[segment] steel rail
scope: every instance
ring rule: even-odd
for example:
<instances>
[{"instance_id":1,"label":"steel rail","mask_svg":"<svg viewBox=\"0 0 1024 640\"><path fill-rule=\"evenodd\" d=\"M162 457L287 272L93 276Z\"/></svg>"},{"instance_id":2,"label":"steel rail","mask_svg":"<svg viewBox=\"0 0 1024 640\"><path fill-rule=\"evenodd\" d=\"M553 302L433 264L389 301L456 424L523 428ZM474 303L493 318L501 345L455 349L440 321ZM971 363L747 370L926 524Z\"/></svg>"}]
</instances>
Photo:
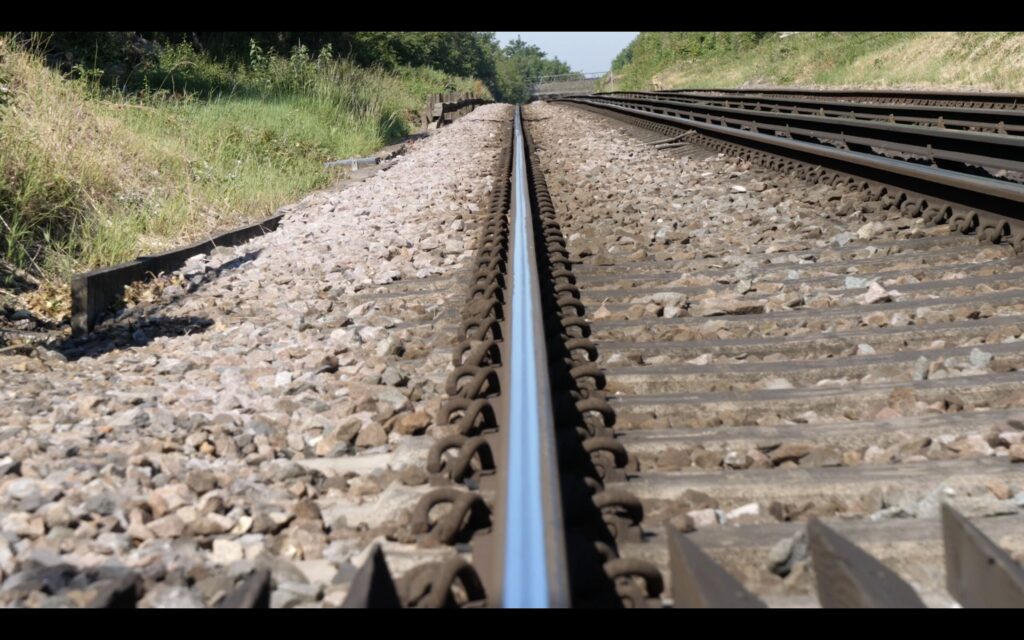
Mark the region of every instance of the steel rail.
<instances>
[{"instance_id":1,"label":"steel rail","mask_svg":"<svg viewBox=\"0 0 1024 640\"><path fill-rule=\"evenodd\" d=\"M1002 109L887 103L871 103L829 100L800 97L791 98L741 94L715 94L681 90L659 92L625 91L599 93L595 96L632 97L654 99L674 99L761 111L779 110L785 112L869 120L879 120L907 124L919 124L944 127L981 127L1000 130L1010 133L1024 132L1024 110L1018 111Z\"/></svg>"},{"instance_id":2,"label":"steel rail","mask_svg":"<svg viewBox=\"0 0 1024 640\"><path fill-rule=\"evenodd\" d=\"M511 295L507 419L503 421L504 462L501 466L500 494L505 499L498 515L498 532L502 547L501 593L497 599L506 608L564 608L570 605L568 574L555 437L554 415L542 312L533 216L525 157L521 110L517 107L515 115L510 283Z\"/></svg>"},{"instance_id":3,"label":"steel rail","mask_svg":"<svg viewBox=\"0 0 1024 640\"><path fill-rule=\"evenodd\" d=\"M649 118L715 134L719 134L785 149L805 152L820 158L829 158L922 180L1019 203L1024 203L1024 186L998 180L970 175L954 171L921 165L860 152L844 150L817 143L807 142L730 127L667 114L656 114L642 109L584 98L565 98L561 101L579 103Z\"/></svg>"},{"instance_id":4,"label":"steel rail","mask_svg":"<svg viewBox=\"0 0 1024 640\"><path fill-rule=\"evenodd\" d=\"M992 213L1005 219L1020 220L1024 217L1024 186L1006 181L937 168L871 154L839 149L825 144L807 142L665 114L656 114L634 107L586 98L566 98L562 101L641 118L646 120L693 130L749 148L820 165L833 170L888 185L972 210Z\"/></svg>"},{"instance_id":5,"label":"steel rail","mask_svg":"<svg viewBox=\"0 0 1024 640\"><path fill-rule=\"evenodd\" d=\"M1009 110L1024 109L1024 94L1004 92L964 92L930 91L870 90L847 90L839 89L811 90L787 88L761 87L763 88L710 88L690 91L744 95L801 95L869 100L874 99L900 101L904 103L947 102L969 105L991 105L995 108L1003 108Z\"/></svg>"},{"instance_id":6,"label":"steel rail","mask_svg":"<svg viewBox=\"0 0 1024 640\"><path fill-rule=\"evenodd\" d=\"M926 129L918 126L835 117L785 114L726 107L719 107L704 103L690 103L664 99L610 98L591 96L593 101L632 105L651 113L682 116L694 120L701 119L709 123L713 121L750 128L756 131L825 139L865 148L876 147L945 161L1024 172L1024 137L935 128Z\"/></svg>"}]
</instances>

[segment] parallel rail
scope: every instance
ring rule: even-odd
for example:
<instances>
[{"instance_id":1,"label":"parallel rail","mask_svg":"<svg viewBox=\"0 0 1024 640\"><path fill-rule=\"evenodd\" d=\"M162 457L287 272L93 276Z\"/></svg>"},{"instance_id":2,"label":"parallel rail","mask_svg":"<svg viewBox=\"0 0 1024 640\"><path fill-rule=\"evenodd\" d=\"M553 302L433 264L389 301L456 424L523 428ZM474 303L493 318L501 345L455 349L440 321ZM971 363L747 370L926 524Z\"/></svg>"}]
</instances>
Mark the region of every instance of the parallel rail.
<instances>
[{"instance_id":1,"label":"parallel rail","mask_svg":"<svg viewBox=\"0 0 1024 640\"><path fill-rule=\"evenodd\" d=\"M1024 109L1024 96L1018 93L998 92L975 92L883 90L857 90L835 89L812 90L764 87L760 88L732 89L712 88L697 90L682 90L688 93L717 94L726 94L744 96L755 95L776 96L809 96L817 98L826 97L857 102L926 105L952 105L966 107L1014 110Z\"/></svg>"},{"instance_id":2,"label":"parallel rail","mask_svg":"<svg viewBox=\"0 0 1024 640\"><path fill-rule=\"evenodd\" d=\"M936 162L947 161L946 166L961 165L983 166L1020 172L1024 170L1024 138L986 133L938 129L925 129L914 125L862 120L847 117L808 115L793 113L776 113L718 106L701 102L684 102L665 97L649 98L616 97L609 98L600 95L587 98L587 104L629 108L637 112L672 117L675 124L689 121L751 131L768 135L806 141L827 141L843 145L852 150L868 153L874 148L915 155Z\"/></svg>"},{"instance_id":3,"label":"parallel rail","mask_svg":"<svg viewBox=\"0 0 1024 640\"><path fill-rule=\"evenodd\" d=\"M772 168L785 168L816 179L840 180L871 188L877 197L891 191L906 204L907 213L938 222L949 222L964 231L975 231L995 243L1005 238L1016 247L1024 246L1024 185L969 171L971 163L1018 165L1021 155L1009 152L1023 141L1015 137L947 131L921 130L909 125L888 125L844 122L841 118L809 118L805 116L768 115L744 110L688 105L677 108L670 104L597 95L561 99L564 101L658 125L665 131L698 133L721 150L730 150ZM892 158L873 151L877 146L946 162L938 166ZM970 153L960 144L988 143L1001 158L988 160ZM885 141L889 132L895 132L898 141ZM826 140L840 143L844 148L822 143ZM984 141L965 138L969 136L985 136Z\"/></svg>"},{"instance_id":4,"label":"parallel rail","mask_svg":"<svg viewBox=\"0 0 1024 640\"><path fill-rule=\"evenodd\" d=\"M827 116L922 125L954 129L977 130L1018 135L1024 133L1024 109L964 107L944 105L939 106L899 103L882 103L842 101L814 95L790 97L760 94L734 93L716 93L680 90L656 92L607 92L600 95L615 97L678 101L772 112Z\"/></svg>"},{"instance_id":5,"label":"parallel rail","mask_svg":"<svg viewBox=\"0 0 1024 640\"><path fill-rule=\"evenodd\" d=\"M419 566L394 584L379 548L359 572L346 604L353 607L436 606L478 606L524 608L647 606L663 591L661 577L650 563L618 557L616 541L639 538L642 511L636 498L623 490L605 491L603 481L623 479L624 450L611 438L612 412L602 391L603 379L589 360L597 354L586 336L587 330L567 251L543 177L537 171L532 145L518 108L496 174L498 179L486 214L482 217L480 241L453 358L455 368L445 388L449 396L438 419L456 433L436 440L428 456L427 468L438 488L424 495L414 509L410 530L422 540L450 545L458 552L448 560ZM445 514L435 518L435 507L451 505ZM459 450L455 459L445 457L448 450Z\"/></svg>"}]
</instances>

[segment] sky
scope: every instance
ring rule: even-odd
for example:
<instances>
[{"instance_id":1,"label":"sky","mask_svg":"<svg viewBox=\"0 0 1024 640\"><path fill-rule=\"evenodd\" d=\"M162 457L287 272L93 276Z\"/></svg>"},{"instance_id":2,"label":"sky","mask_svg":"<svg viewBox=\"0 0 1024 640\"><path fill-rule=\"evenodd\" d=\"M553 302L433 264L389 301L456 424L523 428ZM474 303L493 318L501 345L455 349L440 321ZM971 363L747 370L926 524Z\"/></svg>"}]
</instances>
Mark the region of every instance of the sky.
<instances>
[{"instance_id":1,"label":"sky","mask_svg":"<svg viewBox=\"0 0 1024 640\"><path fill-rule=\"evenodd\" d=\"M548 55L556 57L569 65L574 72L602 72L610 70L612 61L640 32L524 32L496 32L496 37L503 47L518 36L526 42L537 46Z\"/></svg>"}]
</instances>

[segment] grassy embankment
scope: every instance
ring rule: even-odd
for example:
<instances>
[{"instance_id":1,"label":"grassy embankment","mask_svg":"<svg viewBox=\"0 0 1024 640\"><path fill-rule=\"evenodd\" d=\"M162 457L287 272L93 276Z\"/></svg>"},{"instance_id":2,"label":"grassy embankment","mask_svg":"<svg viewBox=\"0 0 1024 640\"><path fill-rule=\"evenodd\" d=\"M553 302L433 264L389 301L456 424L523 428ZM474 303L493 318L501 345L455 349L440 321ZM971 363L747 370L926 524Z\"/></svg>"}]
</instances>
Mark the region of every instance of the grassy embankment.
<instances>
[{"instance_id":1,"label":"grassy embankment","mask_svg":"<svg viewBox=\"0 0 1024 640\"><path fill-rule=\"evenodd\" d=\"M128 83L115 89L84 68L69 78L45 66L41 56L0 38L0 307L10 302L10 273L19 272L43 284L23 300L32 310L55 319L68 311L67 283L71 274L191 242L214 232L270 215L276 208L331 182L333 176L321 165L324 161L368 154L410 132L427 95L449 86L461 91L484 90L471 80L451 77L428 68L399 68L393 72L362 68L327 55L311 56L300 48L288 58L256 54L245 64L218 64L184 46L166 48Z\"/></svg>"},{"instance_id":2,"label":"grassy embankment","mask_svg":"<svg viewBox=\"0 0 1024 640\"><path fill-rule=\"evenodd\" d=\"M614 89L629 90L762 85L794 85L808 87L847 87L952 88L994 91L1024 91L1024 34L1005 32L972 33L960 32L808 32L779 37L778 33L768 33L759 38L754 33L670 32L644 32L618 60L623 63L615 72Z\"/></svg>"}]
</instances>

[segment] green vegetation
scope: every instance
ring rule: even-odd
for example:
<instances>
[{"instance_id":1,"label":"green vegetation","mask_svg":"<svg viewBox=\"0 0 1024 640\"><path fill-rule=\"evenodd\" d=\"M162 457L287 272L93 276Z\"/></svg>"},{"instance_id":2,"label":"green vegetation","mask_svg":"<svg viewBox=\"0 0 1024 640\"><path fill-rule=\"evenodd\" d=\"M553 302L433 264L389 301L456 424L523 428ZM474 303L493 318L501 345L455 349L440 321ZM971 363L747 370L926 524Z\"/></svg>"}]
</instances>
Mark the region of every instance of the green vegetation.
<instances>
[{"instance_id":1,"label":"green vegetation","mask_svg":"<svg viewBox=\"0 0 1024 640\"><path fill-rule=\"evenodd\" d=\"M613 82L604 88L626 90L774 85L929 88L966 88L997 91L1024 91L1024 34L1007 32L806 32L785 34L777 32L646 32L641 34L613 61Z\"/></svg>"},{"instance_id":2,"label":"green vegetation","mask_svg":"<svg viewBox=\"0 0 1024 640\"><path fill-rule=\"evenodd\" d=\"M633 84L647 80L667 67L682 61L699 60L752 49L767 34L763 32L645 32L640 34L612 61L612 71L622 76L622 83L632 89L637 89Z\"/></svg>"},{"instance_id":3,"label":"green vegetation","mask_svg":"<svg viewBox=\"0 0 1024 640\"><path fill-rule=\"evenodd\" d=\"M548 59L543 51L518 39L501 49L493 33L485 32L100 32L69 33L59 32L46 35L46 50L50 64L68 72L77 66L102 71L102 83L123 89L138 90L147 82L159 81L168 69L158 63L156 52L165 47L183 44L211 62L222 64L226 70L247 62L253 46L271 57L302 47L312 51L331 51L360 66L393 70L403 67L429 67L454 76L478 78L498 100L514 102L526 99L526 81L531 77L569 73L569 66L556 59ZM196 83L214 79L193 74L191 78L194 90L205 89Z\"/></svg>"},{"instance_id":4,"label":"green vegetation","mask_svg":"<svg viewBox=\"0 0 1024 640\"><path fill-rule=\"evenodd\" d=\"M426 95L440 91L485 91L479 82L423 67L363 68L349 60L334 58L328 46L315 55L297 45L288 57L273 55L254 42L244 62L221 62L187 44L158 48L132 69L132 81L119 86L104 80L104 69L77 64L66 75L46 65L39 47L31 48L0 37L0 275L19 268L50 282L64 283L73 272L130 259L140 254L179 245L217 230L269 215L279 206L330 183L332 176L321 164L327 160L367 154L411 131L410 119L425 105Z\"/></svg>"},{"instance_id":5,"label":"green vegetation","mask_svg":"<svg viewBox=\"0 0 1024 640\"><path fill-rule=\"evenodd\" d=\"M41 279L52 291L62 290L71 274L176 246L267 215L280 206L327 184L337 175L323 167L323 161L367 154L411 132L430 93L470 91L508 101L524 101L527 77L568 72L568 66L518 39L502 50L491 33L465 32L262 32L80 32L40 34L0 33L0 293L13 272ZM62 307L38 309L56 316Z\"/></svg>"},{"instance_id":6,"label":"green vegetation","mask_svg":"<svg viewBox=\"0 0 1024 640\"><path fill-rule=\"evenodd\" d=\"M528 44L518 38L506 46L498 60L494 92L507 102L522 103L529 99L529 80L539 77L571 73L570 67L556 58L547 60L546 54L538 47Z\"/></svg>"}]
</instances>

